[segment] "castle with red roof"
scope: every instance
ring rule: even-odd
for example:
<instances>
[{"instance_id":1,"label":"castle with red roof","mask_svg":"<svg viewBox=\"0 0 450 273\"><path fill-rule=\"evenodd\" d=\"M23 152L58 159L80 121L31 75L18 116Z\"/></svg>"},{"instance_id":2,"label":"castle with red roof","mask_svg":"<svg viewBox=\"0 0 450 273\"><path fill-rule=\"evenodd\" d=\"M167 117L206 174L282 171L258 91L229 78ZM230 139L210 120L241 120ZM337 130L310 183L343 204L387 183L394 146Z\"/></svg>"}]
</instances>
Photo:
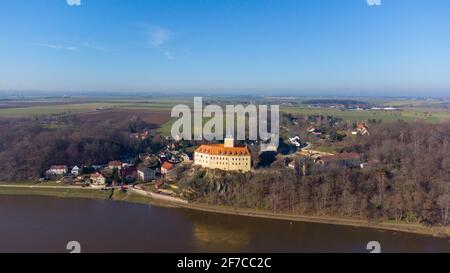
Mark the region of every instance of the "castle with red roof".
<instances>
[{"instance_id":1,"label":"castle with red roof","mask_svg":"<svg viewBox=\"0 0 450 273\"><path fill-rule=\"evenodd\" d=\"M250 171L251 167L251 156L247 146L235 146L233 137L226 137L224 143L225 144L208 144L202 145L194 151L194 164L207 168L215 169L219 169L227 171L239 171L246 172Z\"/></svg>"}]
</instances>

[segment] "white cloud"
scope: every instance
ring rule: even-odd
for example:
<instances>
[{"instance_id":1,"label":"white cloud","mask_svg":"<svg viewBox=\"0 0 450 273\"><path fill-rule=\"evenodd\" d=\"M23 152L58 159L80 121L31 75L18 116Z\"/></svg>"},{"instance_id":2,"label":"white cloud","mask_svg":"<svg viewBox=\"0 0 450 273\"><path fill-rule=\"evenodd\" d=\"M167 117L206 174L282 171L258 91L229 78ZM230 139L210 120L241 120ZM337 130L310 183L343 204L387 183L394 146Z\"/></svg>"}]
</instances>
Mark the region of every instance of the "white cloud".
<instances>
[{"instance_id":1,"label":"white cloud","mask_svg":"<svg viewBox=\"0 0 450 273\"><path fill-rule=\"evenodd\" d=\"M67 4L70 6L80 6L81 4L81 0L66 0Z\"/></svg>"},{"instance_id":2,"label":"white cloud","mask_svg":"<svg viewBox=\"0 0 450 273\"><path fill-rule=\"evenodd\" d=\"M153 48L157 49L169 60L174 60L175 58L172 52L166 48L166 44L170 41L172 37L172 33L169 29L159 26L148 24L140 24L145 30L146 35L148 44Z\"/></svg>"},{"instance_id":3,"label":"white cloud","mask_svg":"<svg viewBox=\"0 0 450 273\"><path fill-rule=\"evenodd\" d=\"M366 0L368 5L373 6L380 6L381 4L381 0Z\"/></svg>"},{"instance_id":4,"label":"white cloud","mask_svg":"<svg viewBox=\"0 0 450 273\"><path fill-rule=\"evenodd\" d=\"M49 48L62 50L66 50L73 51L78 49L77 47L73 46L66 46L55 44L49 44L37 43L39 44L34 44L37 46Z\"/></svg>"},{"instance_id":5,"label":"white cloud","mask_svg":"<svg viewBox=\"0 0 450 273\"><path fill-rule=\"evenodd\" d=\"M165 44L170 39L172 35L170 31L167 29L159 26L155 26L151 25L146 28L148 28L148 32L147 33L150 45L155 48L158 48Z\"/></svg>"},{"instance_id":6,"label":"white cloud","mask_svg":"<svg viewBox=\"0 0 450 273\"><path fill-rule=\"evenodd\" d=\"M116 50L104 47L94 43L89 42L85 42L80 45L83 47L93 49L99 51L109 52L116 51Z\"/></svg>"}]
</instances>

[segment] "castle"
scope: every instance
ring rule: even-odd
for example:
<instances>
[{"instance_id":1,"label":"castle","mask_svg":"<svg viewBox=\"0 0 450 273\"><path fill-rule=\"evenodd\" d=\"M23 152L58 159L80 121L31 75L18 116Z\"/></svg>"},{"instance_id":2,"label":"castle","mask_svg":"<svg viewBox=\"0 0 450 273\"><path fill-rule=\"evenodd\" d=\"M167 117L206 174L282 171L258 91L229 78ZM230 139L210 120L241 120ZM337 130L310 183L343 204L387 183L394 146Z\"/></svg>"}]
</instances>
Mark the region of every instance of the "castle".
<instances>
[{"instance_id":1,"label":"castle","mask_svg":"<svg viewBox=\"0 0 450 273\"><path fill-rule=\"evenodd\" d=\"M251 167L251 156L247 146L236 146L234 143L234 138L230 137L226 137L223 144L208 144L202 145L194 151L194 164L207 168L215 169L219 169L227 171L239 171L246 172L250 171Z\"/></svg>"}]
</instances>

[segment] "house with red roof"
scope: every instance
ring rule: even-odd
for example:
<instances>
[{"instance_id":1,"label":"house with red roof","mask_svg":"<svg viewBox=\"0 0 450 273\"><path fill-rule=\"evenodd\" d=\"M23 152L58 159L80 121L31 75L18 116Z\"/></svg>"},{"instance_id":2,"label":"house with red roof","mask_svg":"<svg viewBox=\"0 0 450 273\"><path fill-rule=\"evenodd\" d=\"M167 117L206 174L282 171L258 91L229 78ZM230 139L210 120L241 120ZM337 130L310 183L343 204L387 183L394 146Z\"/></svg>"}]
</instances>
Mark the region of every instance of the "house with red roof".
<instances>
[{"instance_id":1,"label":"house with red roof","mask_svg":"<svg viewBox=\"0 0 450 273\"><path fill-rule=\"evenodd\" d=\"M166 161L162 164L161 169L161 174L166 175L164 174L168 174L174 167L174 164L167 161Z\"/></svg>"}]
</instances>

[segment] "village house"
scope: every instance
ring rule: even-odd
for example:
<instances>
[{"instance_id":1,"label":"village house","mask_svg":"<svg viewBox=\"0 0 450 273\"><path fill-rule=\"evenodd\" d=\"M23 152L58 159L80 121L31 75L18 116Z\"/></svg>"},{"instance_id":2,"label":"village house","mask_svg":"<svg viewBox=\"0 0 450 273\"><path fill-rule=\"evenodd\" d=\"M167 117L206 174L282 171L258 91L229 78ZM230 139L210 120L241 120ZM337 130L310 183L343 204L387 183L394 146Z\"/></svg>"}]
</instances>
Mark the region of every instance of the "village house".
<instances>
[{"instance_id":1,"label":"village house","mask_svg":"<svg viewBox=\"0 0 450 273\"><path fill-rule=\"evenodd\" d=\"M74 166L71 171L72 176L73 175L76 176L80 175L81 171L81 170L78 166Z\"/></svg>"},{"instance_id":2,"label":"village house","mask_svg":"<svg viewBox=\"0 0 450 273\"><path fill-rule=\"evenodd\" d=\"M299 136L296 136L292 138L289 138L290 143L298 148L302 147L301 146L301 141Z\"/></svg>"},{"instance_id":3,"label":"village house","mask_svg":"<svg viewBox=\"0 0 450 273\"><path fill-rule=\"evenodd\" d=\"M161 174L166 175L164 174L168 174L174 167L174 164L171 163L167 161L163 163L161 167Z\"/></svg>"},{"instance_id":4,"label":"village house","mask_svg":"<svg viewBox=\"0 0 450 273\"><path fill-rule=\"evenodd\" d=\"M357 126L357 133L358 133L364 136L365 135L370 135L369 130L368 132L368 128L365 123L358 123Z\"/></svg>"},{"instance_id":5,"label":"village house","mask_svg":"<svg viewBox=\"0 0 450 273\"><path fill-rule=\"evenodd\" d=\"M234 146L234 139L230 137L226 137L224 143L225 144L214 144L202 145L194 151L194 164L199 165L206 168L217 169L228 171L239 171L246 172L250 171L251 167L251 156L247 146Z\"/></svg>"},{"instance_id":6,"label":"village house","mask_svg":"<svg viewBox=\"0 0 450 273\"><path fill-rule=\"evenodd\" d=\"M92 184L95 185L105 185L106 183L106 178L100 173L94 173L90 175L90 179Z\"/></svg>"},{"instance_id":7,"label":"village house","mask_svg":"<svg viewBox=\"0 0 450 273\"><path fill-rule=\"evenodd\" d=\"M184 153L183 153L179 155L180 161L184 163L188 163L191 162L191 159L188 154Z\"/></svg>"},{"instance_id":8,"label":"village house","mask_svg":"<svg viewBox=\"0 0 450 273\"><path fill-rule=\"evenodd\" d=\"M143 168L139 168L137 172L138 176L138 179L143 182L149 182L156 178L156 170L146 167L141 167Z\"/></svg>"},{"instance_id":9,"label":"village house","mask_svg":"<svg viewBox=\"0 0 450 273\"><path fill-rule=\"evenodd\" d=\"M46 174L49 175L64 175L68 173L68 169L67 165L52 165L49 170L46 171Z\"/></svg>"},{"instance_id":10,"label":"village house","mask_svg":"<svg viewBox=\"0 0 450 273\"><path fill-rule=\"evenodd\" d=\"M112 170L114 169L121 170L122 168L122 162L120 161L115 160L117 161L110 161L108 164L108 168Z\"/></svg>"}]
</instances>

